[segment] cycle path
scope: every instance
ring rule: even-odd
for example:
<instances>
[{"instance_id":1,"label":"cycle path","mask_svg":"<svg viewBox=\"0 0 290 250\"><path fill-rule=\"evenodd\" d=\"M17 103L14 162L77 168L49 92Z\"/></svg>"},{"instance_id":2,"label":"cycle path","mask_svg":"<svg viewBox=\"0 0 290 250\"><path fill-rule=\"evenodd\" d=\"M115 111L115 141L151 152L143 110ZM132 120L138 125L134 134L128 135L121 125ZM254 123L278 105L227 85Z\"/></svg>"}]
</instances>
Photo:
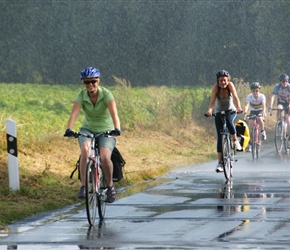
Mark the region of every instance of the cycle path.
<instances>
[{"instance_id":1,"label":"cycle path","mask_svg":"<svg viewBox=\"0 0 290 250\"><path fill-rule=\"evenodd\" d=\"M253 161L249 152L237 154L238 161L234 166L234 177L231 183L226 184L222 173L214 173L215 161L195 166L175 169L153 182L148 182L143 191L126 195L107 207L105 220L94 227L89 227L86 218L84 207L78 205L54 212L33 217L9 226L7 232L0 232L0 249L136 249L263 249L289 249L290 213L290 158L287 154L277 155L273 148L265 146L260 159Z\"/></svg>"}]
</instances>

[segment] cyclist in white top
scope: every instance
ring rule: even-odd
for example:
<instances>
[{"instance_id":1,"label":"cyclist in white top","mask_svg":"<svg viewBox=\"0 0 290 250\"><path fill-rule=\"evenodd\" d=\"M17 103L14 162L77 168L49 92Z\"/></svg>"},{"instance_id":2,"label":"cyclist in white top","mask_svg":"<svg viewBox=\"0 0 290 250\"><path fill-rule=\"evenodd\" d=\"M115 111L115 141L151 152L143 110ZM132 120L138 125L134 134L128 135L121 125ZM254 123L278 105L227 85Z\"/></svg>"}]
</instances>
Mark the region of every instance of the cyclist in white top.
<instances>
[{"instance_id":1,"label":"cyclist in white top","mask_svg":"<svg viewBox=\"0 0 290 250\"><path fill-rule=\"evenodd\" d=\"M270 102L269 112L270 112L273 106L275 95L277 95L277 109L287 109L285 113L288 127L287 125L287 135L290 135L290 109L290 86L288 82L289 80L289 76L284 73L279 76L280 83L276 84L273 90ZM277 119L281 119L281 112L277 112Z\"/></svg>"},{"instance_id":2,"label":"cyclist in white top","mask_svg":"<svg viewBox=\"0 0 290 250\"><path fill-rule=\"evenodd\" d=\"M260 89L261 87L259 83L260 82L254 82L250 84L250 88L252 93L247 96L246 99L246 104L244 110L245 114L244 116L244 120L246 120L248 110L250 110L250 115L257 115L261 114L262 116L258 117L257 120L259 125L261 129L261 132L262 140L266 140L266 133L264 127L264 119L266 116L266 98L264 94L260 93ZM249 126L250 131L253 127L254 122L252 118L249 118L248 124ZM247 152L251 152L251 142L252 138L250 138L250 141Z\"/></svg>"}]
</instances>

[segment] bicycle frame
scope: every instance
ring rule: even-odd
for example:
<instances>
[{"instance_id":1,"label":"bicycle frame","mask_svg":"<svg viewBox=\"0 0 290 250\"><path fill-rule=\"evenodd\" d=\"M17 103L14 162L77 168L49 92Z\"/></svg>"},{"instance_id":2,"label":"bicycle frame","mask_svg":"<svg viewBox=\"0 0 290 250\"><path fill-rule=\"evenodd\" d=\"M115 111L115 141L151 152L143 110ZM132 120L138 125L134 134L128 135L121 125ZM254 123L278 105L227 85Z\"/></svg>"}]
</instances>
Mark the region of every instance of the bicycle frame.
<instances>
[{"instance_id":1,"label":"bicycle frame","mask_svg":"<svg viewBox=\"0 0 290 250\"><path fill-rule=\"evenodd\" d=\"M87 159L86 178L86 206L87 218L90 225L94 225L96 217L97 211L98 209L98 214L101 221L105 215L106 201L107 197L106 194L107 188L105 176L102 169L102 166L97 144L96 139L102 135L109 136L109 132L104 133L96 134L97 135L91 134L76 133L75 137L83 136L91 139L91 148L90 155Z\"/></svg>"},{"instance_id":2,"label":"bicycle frame","mask_svg":"<svg viewBox=\"0 0 290 250\"><path fill-rule=\"evenodd\" d=\"M223 156L224 174L226 179L229 180L232 178L232 163L234 160L234 155L232 143L231 136L227 128L226 123L226 112L225 114L221 116L221 118L223 122L223 128L222 132L223 138L222 143L223 147L222 156Z\"/></svg>"},{"instance_id":3,"label":"bicycle frame","mask_svg":"<svg viewBox=\"0 0 290 250\"><path fill-rule=\"evenodd\" d=\"M224 175L226 179L227 180L231 180L231 179L233 175L233 162L235 161L234 157L235 153L235 150L232 144L232 140L226 124L226 115L229 113L233 114L237 112L234 110L226 110L228 111L223 111L213 114L213 116L217 116L221 118L223 125L222 131L219 132L222 134L222 155L223 161Z\"/></svg>"},{"instance_id":4,"label":"bicycle frame","mask_svg":"<svg viewBox=\"0 0 290 250\"><path fill-rule=\"evenodd\" d=\"M107 195L106 196L107 186L104 174L102 168L101 161L98 149L98 146L96 142L96 138L95 136L91 142L91 154L89 158L89 160L91 160L95 163L91 165L91 172L95 181L92 182L93 186L94 185L93 189L97 199L98 214L100 219L103 219L105 215L105 210Z\"/></svg>"},{"instance_id":5,"label":"bicycle frame","mask_svg":"<svg viewBox=\"0 0 290 250\"><path fill-rule=\"evenodd\" d=\"M99 176L100 166L101 168L101 163L99 154L97 146L95 140L95 138L92 138L91 145L91 149L90 156L87 160L87 164L90 160L94 163L91 169L91 170L95 177L98 177ZM97 192L99 192L99 179L97 178L95 179L95 183L94 190Z\"/></svg>"},{"instance_id":6,"label":"bicycle frame","mask_svg":"<svg viewBox=\"0 0 290 250\"><path fill-rule=\"evenodd\" d=\"M258 118L263 116L260 114L258 115L250 115L249 114L248 119L253 119L253 126L251 130L251 137L250 135L252 146L252 155L253 159L258 159L259 155L259 152L262 141L261 140L261 133L260 126L257 120Z\"/></svg>"},{"instance_id":7,"label":"bicycle frame","mask_svg":"<svg viewBox=\"0 0 290 250\"><path fill-rule=\"evenodd\" d=\"M277 153L281 153L283 147L284 145L285 150L288 154L289 151L288 144L289 139L287 135L287 124L286 111L289 109L273 109L270 111L275 110L273 111L281 112L275 126L275 145ZM282 118L282 111L284 111L284 115ZM272 115L271 111L270 113L270 115Z\"/></svg>"}]
</instances>

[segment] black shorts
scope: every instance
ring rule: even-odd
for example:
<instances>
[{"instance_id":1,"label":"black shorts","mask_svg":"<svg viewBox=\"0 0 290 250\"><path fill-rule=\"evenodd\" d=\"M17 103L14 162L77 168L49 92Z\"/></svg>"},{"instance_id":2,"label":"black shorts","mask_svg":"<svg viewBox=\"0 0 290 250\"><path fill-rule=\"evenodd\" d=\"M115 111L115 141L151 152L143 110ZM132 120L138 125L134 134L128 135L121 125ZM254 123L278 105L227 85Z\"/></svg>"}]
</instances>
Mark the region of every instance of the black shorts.
<instances>
[{"instance_id":1,"label":"black shorts","mask_svg":"<svg viewBox=\"0 0 290 250\"><path fill-rule=\"evenodd\" d=\"M290 103L285 102L287 103L278 102L277 105L282 105L283 107L284 110L285 108L285 114L286 114L290 115L289 104Z\"/></svg>"},{"instance_id":2,"label":"black shorts","mask_svg":"<svg viewBox=\"0 0 290 250\"><path fill-rule=\"evenodd\" d=\"M262 117L264 117L264 115L263 110L253 111L254 110L250 111L250 116L254 115L259 116L257 115L262 114ZM249 120L253 120L254 118L249 117Z\"/></svg>"}]
</instances>

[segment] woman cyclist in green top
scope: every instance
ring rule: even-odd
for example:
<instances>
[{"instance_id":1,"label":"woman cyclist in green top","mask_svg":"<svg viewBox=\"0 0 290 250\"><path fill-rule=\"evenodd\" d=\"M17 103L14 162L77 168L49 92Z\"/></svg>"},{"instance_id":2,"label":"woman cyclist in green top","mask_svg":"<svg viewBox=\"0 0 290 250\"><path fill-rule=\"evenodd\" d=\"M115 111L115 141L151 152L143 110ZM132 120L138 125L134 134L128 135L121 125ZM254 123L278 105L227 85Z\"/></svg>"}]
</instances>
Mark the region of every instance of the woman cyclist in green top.
<instances>
[{"instance_id":1,"label":"woman cyclist in green top","mask_svg":"<svg viewBox=\"0 0 290 250\"><path fill-rule=\"evenodd\" d=\"M117 110L116 103L112 94L109 90L103 87L99 86L100 82L100 73L98 69L92 67L88 67L81 72L80 77L85 88L85 89L79 92L75 99L65 134L68 137L73 136L74 133L72 129L82 107L85 115L80 131L83 133L95 134L111 130L113 130L112 135L120 135L121 132L120 127L120 122ZM116 192L114 188L112 177L113 171L113 164L111 160L111 155L116 143L115 137L107 137L103 136L98 139L99 150L103 168L107 182L108 187L107 194L107 201L110 203L114 202L116 196ZM84 198L85 196L86 161L90 154L90 139L85 137L79 137L78 141L81 149L80 166L81 187L77 197Z\"/></svg>"}]
</instances>

